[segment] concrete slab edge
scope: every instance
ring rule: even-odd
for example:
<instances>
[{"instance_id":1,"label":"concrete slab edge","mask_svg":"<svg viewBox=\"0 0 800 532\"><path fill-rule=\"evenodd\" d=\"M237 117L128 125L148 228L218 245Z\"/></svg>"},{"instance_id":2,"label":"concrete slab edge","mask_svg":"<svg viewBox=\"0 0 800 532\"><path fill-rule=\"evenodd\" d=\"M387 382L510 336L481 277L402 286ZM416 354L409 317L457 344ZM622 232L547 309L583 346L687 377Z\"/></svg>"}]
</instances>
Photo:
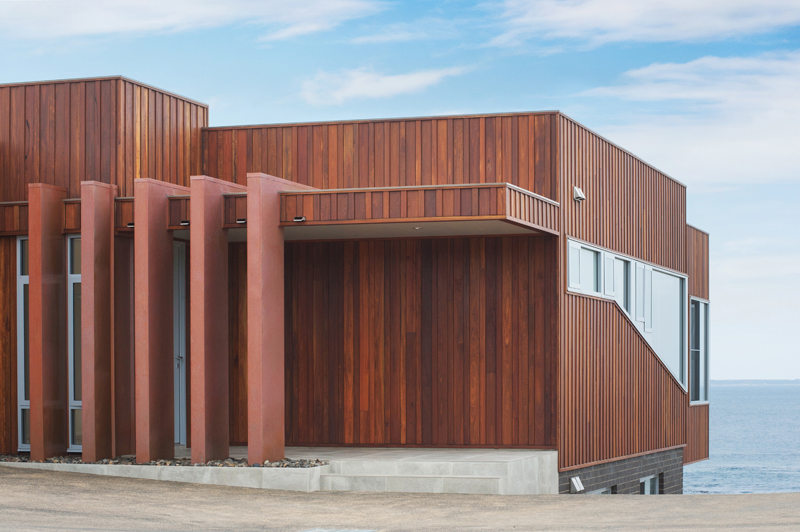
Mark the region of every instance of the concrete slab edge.
<instances>
[{"instance_id":1,"label":"concrete slab edge","mask_svg":"<svg viewBox=\"0 0 800 532\"><path fill-rule=\"evenodd\" d=\"M307 468L254 468L220 467L166 466L112 465L90 464L65 464L18 462L0 462L1 466L99 475L167 481L240 487L308 492L320 491L320 475L330 471L330 466Z\"/></svg>"}]
</instances>

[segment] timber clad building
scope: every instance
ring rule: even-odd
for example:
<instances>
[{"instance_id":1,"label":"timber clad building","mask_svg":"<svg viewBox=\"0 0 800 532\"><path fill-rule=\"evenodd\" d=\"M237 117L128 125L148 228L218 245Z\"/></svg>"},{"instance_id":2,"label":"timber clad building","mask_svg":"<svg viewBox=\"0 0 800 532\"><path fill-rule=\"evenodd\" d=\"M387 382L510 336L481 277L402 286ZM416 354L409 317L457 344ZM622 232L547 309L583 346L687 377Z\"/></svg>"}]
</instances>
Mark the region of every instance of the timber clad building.
<instances>
[{"instance_id":1,"label":"timber clad building","mask_svg":"<svg viewBox=\"0 0 800 532\"><path fill-rule=\"evenodd\" d=\"M708 458L708 234L686 224L686 187L559 112L210 128L207 106L121 77L0 85L0 453L30 452L33 460L82 451L85 462L132 453L141 462L174 456L176 442L187 445L195 462L229 457L229 445L247 445L251 463L284 458L285 445L555 449L561 493L576 489L572 477L580 477L585 491L681 493L683 464Z\"/></svg>"}]
</instances>

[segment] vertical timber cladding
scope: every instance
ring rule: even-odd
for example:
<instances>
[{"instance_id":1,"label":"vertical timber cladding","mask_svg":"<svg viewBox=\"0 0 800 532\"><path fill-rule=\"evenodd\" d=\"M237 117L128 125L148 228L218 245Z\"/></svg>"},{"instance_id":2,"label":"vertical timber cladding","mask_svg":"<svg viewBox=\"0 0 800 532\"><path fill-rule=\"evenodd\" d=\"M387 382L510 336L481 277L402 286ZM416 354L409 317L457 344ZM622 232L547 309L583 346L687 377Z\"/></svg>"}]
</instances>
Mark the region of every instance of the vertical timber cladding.
<instances>
[{"instance_id":1,"label":"vertical timber cladding","mask_svg":"<svg viewBox=\"0 0 800 532\"><path fill-rule=\"evenodd\" d=\"M16 269L17 243L16 237L10 236L0 237L0 454L17 452L17 298L17 273Z\"/></svg>"},{"instance_id":2,"label":"vertical timber cladding","mask_svg":"<svg viewBox=\"0 0 800 532\"><path fill-rule=\"evenodd\" d=\"M638 454L651 452L686 443L688 396L614 302L566 293L566 273L562 273L562 335L559 368L559 469L564 470ZM688 272L685 186L672 179L565 116L560 115L558 145L564 234L605 248L684 273ZM584 202L573 201L573 186L579 186L587 196ZM566 243L564 239L561 251L562 265L566 265Z\"/></svg>"},{"instance_id":3,"label":"vertical timber cladding","mask_svg":"<svg viewBox=\"0 0 800 532\"><path fill-rule=\"evenodd\" d=\"M688 284L689 295L695 297L710 300L709 273L709 234L704 232L689 225L686 226L687 238L687 255L689 279Z\"/></svg>"},{"instance_id":4,"label":"vertical timber cladding","mask_svg":"<svg viewBox=\"0 0 800 532\"><path fill-rule=\"evenodd\" d=\"M700 405L692 405L688 408L687 429L687 445L684 454L684 463L691 463L709 458L709 404L702 404Z\"/></svg>"},{"instance_id":5,"label":"vertical timber cladding","mask_svg":"<svg viewBox=\"0 0 800 532\"><path fill-rule=\"evenodd\" d=\"M687 225L687 254L689 278L688 287L690 296L705 299L710 299L709 273L709 235L703 231ZM690 405L688 409L687 426L687 446L684 453L685 464L709 458L709 404L703 405Z\"/></svg>"},{"instance_id":6,"label":"vertical timber cladding","mask_svg":"<svg viewBox=\"0 0 800 532\"><path fill-rule=\"evenodd\" d=\"M68 188L70 198L80 198L80 182L87 179L118 185L120 196L133 196L133 179L142 177L151 178L186 186L190 175L199 174L201 166L200 131L208 122L207 106L119 77L6 85L0 85L0 176L0 201L27 201L28 183L44 183Z\"/></svg>"},{"instance_id":7,"label":"vertical timber cladding","mask_svg":"<svg viewBox=\"0 0 800 532\"><path fill-rule=\"evenodd\" d=\"M287 444L554 447L556 442L555 367L557 344L556 236L286 243L286 438Z\"/></svg>"},{"instance_id":8,"label":"vertical timber cladding","mask_svg":"<svg viewBox=\"0 0 800 532\"><path fill-rule=\"evenodd\" d=\"M559 161L564 200L561 205L564 218L562 226L564 234L593 244L683 273L687 272L686 228L686 187L567 117L559 115ZM581 202L573 201L573 186L581 187L587 199Z\"/></svg>"},{"instance_id":9,"label":"vertical timber cladding","mask_svg":"<svg viewBox=\"0 0 800 532\"><path fill-rule=\"evenodd\" d=\"M247 172L261 172L317 188L327 189L507 182L558 202L556 162L557 113L540 113L470 117L451 117L310 124L300 124L204 129L203 134L204 174L244 185Z\"/></svg>"},{"instance_id":10,"label":"vertical timber cladding","mask_svg":"<svg viewBox=\"0 0 800 532\"><path fill-rule=\"evenodd\" d=\"M563 470L668 448L684 444L688 398L670 372L614 301L571 294L566 294L564 312L567 317L563 339L560 379L561 396L560 411L559 467Z\"/></svg>"}]
</instances>

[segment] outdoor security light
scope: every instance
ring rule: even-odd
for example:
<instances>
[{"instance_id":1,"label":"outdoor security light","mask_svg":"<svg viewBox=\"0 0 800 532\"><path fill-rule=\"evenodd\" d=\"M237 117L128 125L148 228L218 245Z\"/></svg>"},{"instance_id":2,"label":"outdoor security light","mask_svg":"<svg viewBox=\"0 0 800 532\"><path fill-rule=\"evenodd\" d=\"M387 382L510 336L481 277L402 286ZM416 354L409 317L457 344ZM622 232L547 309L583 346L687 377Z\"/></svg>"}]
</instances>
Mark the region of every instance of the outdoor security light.
<instances>
[{"instance_id":1,"label":"outdoor security light","mask_svg":"<svg viewBox=\"0 0 800 532\"><path fill-rule=\"evenodd\" d=\"M574 187L574 192L573 196L574 200L579 202L583 201L587 198L586 197L583 191L579 187L575 186Z\"/></svg>"},{"instance_id":2,"label":"outdoor security light","mask_svg":"<svg viewBox=\"0 0 800 532\"><path fill-rule=\"evenodd\" d=\"M306 221L306 217L304 216L297 216L293 218L294 223L295 222L304 222Z\"/></svg>"},{"instance_id":3,"label":"outdoor security light","mask_svg":"<svg viewBox=\"0 0 800 532\"><path fill-rule=\"evenodd\" d=\"M246 223L246 218L237 218L236 221L237 224L242 224ZM296 222L296 219L295 220Z\"/></svg>"},{"instance_id":4,"label":"outdoor security light","mask_svg":"<svg viewBox=\"0 0 800 532\"><path fill-rule=\"evenodd\" d=\"M579 493L584 491L584 487L581 481L579 476L574 476L570 478L570 493Z\"/></svg>"}]
</instances>

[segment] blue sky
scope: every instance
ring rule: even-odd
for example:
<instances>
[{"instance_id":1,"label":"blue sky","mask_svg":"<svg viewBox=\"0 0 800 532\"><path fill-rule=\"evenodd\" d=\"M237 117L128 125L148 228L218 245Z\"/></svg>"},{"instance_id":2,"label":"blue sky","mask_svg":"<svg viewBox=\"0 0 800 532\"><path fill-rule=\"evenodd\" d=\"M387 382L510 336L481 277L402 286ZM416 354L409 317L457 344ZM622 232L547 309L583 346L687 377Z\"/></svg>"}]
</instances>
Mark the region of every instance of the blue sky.
<instances>
[{"instance_id":1,"label":"blue sky","mask_svg":"<svg viewBox=\"0 0 800 532\"><path fill-rule=\"evenodd\" d=\"M545 0L392 2L367 0L190 0L56 1L0 0L0 83L34 80L121 74L210 104L211 125L559 109L688 185L688 221L711 233L712 378L800 378L800 352L795 338L800 318L800 215L795 194L800 193L800 3L796 0Z\"/></svg>"}]
</instances>

